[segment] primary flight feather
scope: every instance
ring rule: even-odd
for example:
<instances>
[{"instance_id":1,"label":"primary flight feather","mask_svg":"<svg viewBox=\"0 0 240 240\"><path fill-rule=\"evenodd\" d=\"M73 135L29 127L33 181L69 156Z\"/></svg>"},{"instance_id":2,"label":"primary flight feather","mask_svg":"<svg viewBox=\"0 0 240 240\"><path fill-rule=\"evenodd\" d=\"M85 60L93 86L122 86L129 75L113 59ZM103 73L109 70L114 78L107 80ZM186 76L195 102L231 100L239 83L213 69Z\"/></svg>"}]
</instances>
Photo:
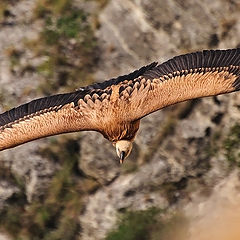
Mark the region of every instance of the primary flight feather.
<instances>
[{"instance_id":1,"label":"primary flight feather","mask_svg":"<svg viewBox=\"0 0 240 240\"><path fill-rule=\"evenodd\" d=\"M37 99L1 114L0 115L0 150L7 149L35 139L63 133L87 130L93 130L99 132L116 146L116 150L121 162L124 161L131 151L133 141L140 124L140 119L149 114L167 106L180 102L201 97L219 95L219 94L228 93L240 90L240 48L235 49L223 50L207 50L178 56L173 58L162 64L154 63L143 67L129 74L100 83L81 88L75 92L55 95L48 97Z\"/></svg>"}]
</instances>

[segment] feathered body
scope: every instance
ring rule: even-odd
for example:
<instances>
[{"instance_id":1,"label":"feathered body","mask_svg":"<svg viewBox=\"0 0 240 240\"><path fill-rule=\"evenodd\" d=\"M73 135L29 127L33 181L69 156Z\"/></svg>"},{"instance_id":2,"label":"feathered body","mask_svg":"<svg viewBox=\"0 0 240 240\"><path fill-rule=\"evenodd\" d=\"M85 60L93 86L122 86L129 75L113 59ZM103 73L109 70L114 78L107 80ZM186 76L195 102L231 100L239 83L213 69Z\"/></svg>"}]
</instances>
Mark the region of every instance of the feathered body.
<instances>
[{"instance_id":1,"label":"feathered body","mask_svg":"<svg viewBox=\"0 0 240 240\"><path fill-rule=\"evenodd\" d=\"M178 56L162 64L153 63L143 67L129 74L101 83L94 84L80 89L75 92L63 94L37 99L6 112L0 115L0 150L6 149L35 139L62 133L86 130L94 130L102 133L104 137L114 143L123 140L132 142L139 127L140 119L149 114L160 109L176 103L200 97L211 96L240 90L240 49L230 49L228 50L209 50Z\"/></svg>"}]
</instances>

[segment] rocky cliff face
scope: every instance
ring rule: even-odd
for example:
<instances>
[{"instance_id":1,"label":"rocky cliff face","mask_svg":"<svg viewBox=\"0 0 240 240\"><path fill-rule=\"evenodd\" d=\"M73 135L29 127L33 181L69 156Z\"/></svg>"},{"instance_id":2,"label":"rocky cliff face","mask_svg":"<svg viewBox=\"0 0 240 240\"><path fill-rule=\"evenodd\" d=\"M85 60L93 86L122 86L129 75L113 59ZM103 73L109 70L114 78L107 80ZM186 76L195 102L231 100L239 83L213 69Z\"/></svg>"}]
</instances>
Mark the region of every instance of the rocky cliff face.
<instances>
[{"instance_id":1,"label":"rocky cliff face","mask_svg":"<svg viewBox=\"0 0 240 240\"><path fill-rule=\"evenodd\" d=\"M32 142L0 153L1 166L0 187L1 230L8 239L20 238L31 239L33 235L37 239L104 239L109 231L115 226L119 215L127 211L146 210L153 207L163 210L167 216L173 214L181 209L188 219L196 218L203 219L204 211L208 211L216 192L223 192L216 197L221 202L225 195L234 196L238 194L237 187L239 183L238 172L239 161L240 112L239 107L240 97L238 93L212 98L206 98L176 105L153 114L142 120L140 130L137 136L132 154L122 167L118 163L114 148L103 137L96 133L82 133L53 137ZM151 1L147 0L83 1L34 1L30 0L6 1L1 4L0 59L0 88L1 110L3 111L36 97L52 93L68 91L95 81L101 81L126 73L152 61L163 61L178 54L210 48L232 48L240 46L240 24L239 20L240 4L238 0L228 1L211 1L205 0L200 2L184 1ZM192 239L197 239L196 234L192 231L194 224L187 229L192 235ZM230 196L224 203L232 202ZM230 189L226 195L224 189ZM197 227L202 225L196 221ZM232 181L233 185L226 183Z\"/></svg>"}]
</instances>

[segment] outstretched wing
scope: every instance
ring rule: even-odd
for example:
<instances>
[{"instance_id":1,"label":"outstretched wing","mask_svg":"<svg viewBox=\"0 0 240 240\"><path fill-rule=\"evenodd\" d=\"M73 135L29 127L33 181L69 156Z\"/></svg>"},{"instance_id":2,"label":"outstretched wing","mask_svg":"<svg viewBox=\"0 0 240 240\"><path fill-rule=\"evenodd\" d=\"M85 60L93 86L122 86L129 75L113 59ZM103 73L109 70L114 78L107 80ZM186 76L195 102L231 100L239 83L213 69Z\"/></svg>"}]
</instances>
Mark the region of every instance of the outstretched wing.
<instances>
[{"instance_id":1,"label":"outstretched wing","mask_svg":"<svg viewBox=\"0 0 240 240\"><path fill-rule=\"evenodd\" d=\"M191 99L222 94L240 90L240 48L237 49L223 50L207 50L179 56L173 58L162 64L156 66L145 72L137 78L129 81L123 81L119 86L119 99L129 101L126 109L127 113L123 115L131 121L139 119L153 112L170 105Z\"/></svg>"},{"instance_id":2,"label":"outstretched wing","mask_svg":"<svg viewBox=\"0 0 240 240\"><path fill-rule=\"evenodd\" d=\"M84 130L93 130L98 131L104 134L104 128L109 119L114 121L111 117L111 105L112 86L117 85L126 79L134 79L138 77L155 66L156 66L156 62L131 73L99 84L95 84L82 88L75 92L55 95L48 97L37 99L13 109L4 113L0 114L0 150L7 149L35 139L68 132L72 132Z\"/></svg>"},{"instance_id":3,"label":"outstretched wing","mask_svg":"<svg viewBox=\"0 0 240 240\"><path fill-rule=\"evenodd\" d=\"M121 132L120 126L124 128L124 124L137 120L153 112L170 105L190 99L221 94L240 90L240 49L233 49L231 50L212 50L183 55L174 58L160 65L155 62L131 73L114 79L82 88L75 92L71 93L56 95L35 100L6 112L0 115L0 150L12 147L35 139L57 134L85 130L93 130L98 131L106 135L117 129Z\"/></svg>"},{"instance_id":4,"label":"outstretched wing","mask_svg":"<svg viewBox=\"0 0 240 240\"><path fill-rule=\"evenodd\" d=\"M79 92L65 94L61 94L34 100L28 103L12 109L0 115L0 150L16 146L23 143L39 138L66 132L72 132L74 131L93 128L91 122L86 120L87 118L82 117L77 109L77 101L85 95L85 91L77 91ZM78 120L78 124L76 124L76 120Z\"/></svg>"}]
</instances>

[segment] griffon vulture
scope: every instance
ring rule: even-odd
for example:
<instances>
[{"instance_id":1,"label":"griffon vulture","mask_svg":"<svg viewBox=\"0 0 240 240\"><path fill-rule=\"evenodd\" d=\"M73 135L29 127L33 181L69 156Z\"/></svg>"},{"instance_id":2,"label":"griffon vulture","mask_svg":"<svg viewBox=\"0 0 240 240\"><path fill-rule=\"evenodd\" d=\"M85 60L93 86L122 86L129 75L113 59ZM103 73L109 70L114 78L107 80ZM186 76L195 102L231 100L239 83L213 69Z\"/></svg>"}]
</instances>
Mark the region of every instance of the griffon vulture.
<instances>
[{"instance_id":1,"label":"griffon vulture","mask_svg":"<svg viewBox=\"0 0 240 240\"><path fill-rule=\"evenodd\" d=\"M121 163L123 162L130 153L132 148L132 143L138 130L141 118L151 113L168 106L191 99L228 93L240 90L240 48L236 49L222 50L208 50L177 56L161 64L154 62L135 71L127 75L122 76L100 83L95 84L81 88L74 92L55 95L34 100L5 112L0 115L0 150L6 149L40 138L63 133L87 130L93 130L99 132L116 146L116 151Z\"/></svg>"}]
</instances>

